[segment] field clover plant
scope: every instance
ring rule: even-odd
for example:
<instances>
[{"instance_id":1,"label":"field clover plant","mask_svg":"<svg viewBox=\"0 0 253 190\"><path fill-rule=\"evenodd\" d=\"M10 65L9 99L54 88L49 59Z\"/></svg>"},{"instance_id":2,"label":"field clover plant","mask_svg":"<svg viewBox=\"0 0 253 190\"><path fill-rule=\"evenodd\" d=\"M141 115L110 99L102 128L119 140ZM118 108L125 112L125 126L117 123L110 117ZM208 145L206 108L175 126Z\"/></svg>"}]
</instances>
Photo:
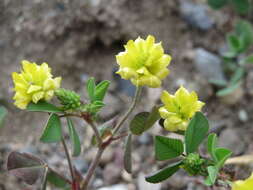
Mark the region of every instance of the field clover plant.
<instances>
[{"instance_id":1,"label":"field clover plant","mask_svg":"<svg viewBox=\"0 0 253 190\"><path fill-rule=\"evenodd\" d=\"M232 5L235 10L240 14L244 15L248 13L252 10L252 7L251 0L208 0L208 4L214 9L220 9L227 5Z\"/></svg>"},{"instance_id":2,"label":"field clover plant","mask_svg":"<svg viewBox=\"0 0 253 190\"><path fill-rule=\"evenodd\" d=\"M191 176L199 175L204 177L203 184L210 186L222 181L227 184L227 180L220 178L220 172L225 162L233 153L229 150L217 146L217 135L208 133L209 127L208 121L204 114L200 112L204 103L198 100L196 92L189 92L182 85L173 96L166 91L161 94L162 105L154 105L150 111L140 112L131 119L131 114L139 101L143 87L159 88L162 82L169 73L168 66L171 59L170 55L165 54L161 43L155 43L155 38L150 35L145 39L138 38L134 41L130 40L125 47L125 51L120 53L116 57L120 69L116 72L124 79L130 80L137 87L135 95L129 108L120 119L113 118L109 121L101 124L97 124L97 119L101 110L104 106L104 98L111 82L104 80L97 84L94 78L90 78L86 83L87 100L82 100L79 94L68 89L60 88L61 77L53 78L50 67L45 63L41 65L27 61L22 61L23 68L20 74L13 72L14 89L15 93L14 100L17 107L26 111L44 113L48 114L48 119L39 141L45 143L61 143L64 149L69 168L69 176L55 170L40 158L30 154L15 152L10 153L7 163L7 167L10 173L18 177L28 184L33 186L40 178L41 182L40 189L45 190L49 183L61 189L82 190L90 189L90 182L101 159L108 146L115 141L122 141L125 137L124 166L128 173L132 173L132 136L138 136L144 133L158 121L167 130L171 132L181 131L182 139L177 139L159 135L155 136L154 145L155 157L159 162L172 159L176 161L155 173L146 177L146 182L157 183L167 179L180 169L184 169ZM72 120L73 117L83 120L95 132L91 144L97 149L97 153L91 163L85 176L72 165L72 157L83 156L81 141ZM65 121L72 148L70 152L65 139L63 120ZM206 158L198 148L207 138L206 149L210 156ZM130 120L128 128L122 129L128 119ZM55 97L59 101L50 101Z\"/></svg>"},{"instance_id":3,"label":"field clover plant","mask_svg":"<svg viewBox=\"0 0 253 190\"><path fill-rule=\"evenodd\" d=\"M237 22L235 27L235 31L228 33L226 38L227 40L228 51L223 54L223 70L227 77L227 80L211 80L210 82L214 84L220 88L217 92L217 96L224 96L231 93L237 89L243 82L246 74L247 74L247 64L253 64L253 54L247 54L247 52L253 43L253 28L250 22L243 20Z\"/></svg>"}]
</instances>

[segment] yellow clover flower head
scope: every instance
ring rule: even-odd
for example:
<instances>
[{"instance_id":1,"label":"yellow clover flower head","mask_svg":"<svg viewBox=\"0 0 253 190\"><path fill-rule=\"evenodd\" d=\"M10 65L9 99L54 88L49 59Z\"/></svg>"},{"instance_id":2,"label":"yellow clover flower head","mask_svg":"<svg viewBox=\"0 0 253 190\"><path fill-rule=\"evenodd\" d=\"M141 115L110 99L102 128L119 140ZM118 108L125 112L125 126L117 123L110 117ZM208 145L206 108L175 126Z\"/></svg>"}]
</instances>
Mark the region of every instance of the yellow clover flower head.
<instances>
[{"instance_id":1,"label":"yellow clover flower head","mask_svg":"<svg viewBox=\"0 0 253 190\"><path fill-rule=\"evenodd\" d=\"M164 120L164 126L166 130L171 131L176 131L181 130L185 131L190 120L194 115L197 111L200 111L204 104L203 102L199 101L198 102L198 97L196 93L193 91L190 93L182 86L176 91L175 95L170 95L167 91L163 91L163 92L161 96L161 100L164 105L159 110L161 117L166 120Z\"/></svg>"},{"instance_id":2,"label":"yellow clover flower head","mask_svg":"<svg viewBox=\"0 0 253 190\"><path fill-rule=\"evenodd\" d=\"M14 88L15 94L13 98L16 102L14 103L17 107L21 109L25 109L30 102L32 102L36 103L40 100L44 100L48 101L53 97L54 93L54 91L60 87L61 80L61 76L53 79L51 72L51 69L46 62L40 65L38 65L25 60L21 62L23 69L20 73L13 72L12 75L13 80L14 84Z\"/></svg>"},{"instance_id":3,"label":"yellow clover flower head","mask_svg":"<svg viewBox=\"0 0 253 190\"><path fill-rule=\"evenodd\" d=\"M155 43L155 38L150 35L145 40L139 37L135 41L129 40L125 46L125 51L119 53L116 57L117 63L120 67L116 73L120 75L124 79L131 80L132 83L137 86L148 86L154 88L161 87L161 80L165 78L169 73L169 69L166 67L170 64L171 56L167 54L164 54L164 50L161 43Z\"/></svg>"},{"instance_id":4,"label":"yellow clover flower head","mask_svg":"<svg viewBox=\"0 0 253 190\"><path fill-rule=\"evenodd\" d=\"M232 185L232 190L252 190L253 188L253 172L250 177L245 180L241 180L235 181Z\"/></svg>"}]
</instances>

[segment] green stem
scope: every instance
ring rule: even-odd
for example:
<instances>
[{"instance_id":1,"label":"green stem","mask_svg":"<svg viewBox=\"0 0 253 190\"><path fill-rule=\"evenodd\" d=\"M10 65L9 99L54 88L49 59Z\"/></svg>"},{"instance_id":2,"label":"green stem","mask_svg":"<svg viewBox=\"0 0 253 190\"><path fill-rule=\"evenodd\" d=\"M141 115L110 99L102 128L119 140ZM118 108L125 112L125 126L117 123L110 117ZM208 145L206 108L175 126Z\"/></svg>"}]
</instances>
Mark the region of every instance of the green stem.
<instances>
[{"instance_id":1,"label":"green stem","mask_svg":"<svg viewBox=\"0 0 253 190\"><path fill-rule=\"evenodd\" d=\"M43 180L42 186L42 190L46 190L47 184L47 179L48 169L49 171L48 166L46 166L45 169Z\"/></svg>"},{"instance_id":2,"label":"green stem","mask_svg":"<svg viewBox=\"0 0 253 190\"><path fill-rule=\"evenodd\" d=\"M138 102L139 98L140 97L142 88L141 87L137 87L133 101L131 105L128 110L118 123L115 127L115 129L113 133L115 135L119 130L124 123L127 119L131 113L132 113Z\"/></svg>"},{"instance_id":3,"label":"green stem","mask_svg":"<svg viewBox=\"0 0 253 190\"><path fill-rule=\"evenodd\" d=\"M71 161L71 157L68 151L68 149L65 141L63 137L62 136L62 140L61 141L63 145L66 157L67 157L68 164L71 175L72 181L73 183L75 181L75 177L73 169L73 166Z\"/></svg>"}]
</instances>

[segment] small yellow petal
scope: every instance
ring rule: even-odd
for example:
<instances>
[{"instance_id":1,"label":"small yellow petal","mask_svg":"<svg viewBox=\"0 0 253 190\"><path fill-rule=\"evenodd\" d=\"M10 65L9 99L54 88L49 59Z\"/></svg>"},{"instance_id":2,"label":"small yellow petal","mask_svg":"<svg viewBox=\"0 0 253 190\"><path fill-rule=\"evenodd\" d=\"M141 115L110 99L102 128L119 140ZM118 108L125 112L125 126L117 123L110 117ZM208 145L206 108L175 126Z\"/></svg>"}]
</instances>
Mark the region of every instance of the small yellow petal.
<instances>
[{"instance_id":1,"label":"small yellow petal","mask_svg":"<svg viewBox=\"0 0 253 190\"><path fill-rule=\"evenodd\" d=\"M123 79L127 79L136 78L138 77L138 75L134 69L129 68L125 67L126 68L122 68L118 71L116 73L120 75Z\"/></svg>"},{"instance_id":2,"label":"small yellow petal","mask_svg":"<svg viewBox=\"0 0 253 190\"><path fill-rule=\"evenodd\" d=\"M27 93L30 94L36 92L42 89L42 87L40 86L34 85L32 85L28 88Z\"/></svg>"},{"instance_id":3,"label":"small yellow petal","mask_svg":"<svg viewBox=\"0 0 253 190\"><path fill-rule=\"evenodd\" d=\"M35 104L36 103L40 100L43 99L44 95L44 92L38 92L34 94L33 93L32 100Z\"/></svg>"},{"instance_id":4,"label":"small yellow petal","mask_svg":"<svg viewBox=\"0 0 253 190\"><path fill-rule=\"evenodd\" d=\"M232 185L232 190L252 190L253 188L253 172L250 177L245 180L241 180L235 181Z\"/></svg>"},{"instance_id":5,"label":"small yellow petal","mask_svg":"<svg viewBox=\"0 0 253 190\"><path fill-rule=\"evenodd\" d=\"M168 118L170 115L170 111L169 113L165 107L161 107L160 109L159 107L159 112L160 116L164 119Z\"/></svg>"},{"instance_id":6,"label":"small yellow petal","mask_svg":"<svg viewBox=\"0 0 253 190\"><path fill-rule=\"evenodd\" d=\"M171 123L169 119L165 119L164 124L164 128L169 131L172 131L173 132L178 130L177 125L176 125L172 123Z\"/></svg>"}]
</instances>

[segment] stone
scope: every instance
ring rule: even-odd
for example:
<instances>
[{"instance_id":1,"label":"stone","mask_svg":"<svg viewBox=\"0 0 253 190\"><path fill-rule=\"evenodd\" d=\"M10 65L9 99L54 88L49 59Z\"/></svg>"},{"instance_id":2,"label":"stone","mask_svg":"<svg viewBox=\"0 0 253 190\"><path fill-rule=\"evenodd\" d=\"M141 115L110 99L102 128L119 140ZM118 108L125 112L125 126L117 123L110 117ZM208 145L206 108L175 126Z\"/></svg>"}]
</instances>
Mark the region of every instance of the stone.
<instances>
[{"instance_id":1,"label":"stone","mask_svg":"<svg viewBox=\"0 0 253 190\"><path fill-rule=\"evenodd\" d=\"M178 89L182 84L187 90L191 91L195 91L197 93L200 100L205 101L209 99L213 94L213 89L209 82L202 76L200 75L195 75L194 78L194 80L186 80L182 78L177 79L175 82L175 85ZM204 89L206 90L203 90Z\"/></svg>"},{"instance_id":2,"label":"stone","mask_svg":"<svg viewBox=\"0 0 253 190\"><path fill-rule=\"evenodd\" d=\"M116 74L117 68L113 69L113 78L115 79L116 83L116 88L115 90L124 94L130 97L134 97L135 93L135 91L136 87L129 81L131 80L125 80L120 77L120 75Z\"/></svg>"},{"instance_id":3,"label":"stone","mask_svg":"<svg viewBox=\"0 0 253 190\"><path fill-rule=\"evenodd\" d=\"M128 190L128 186L124 184L118 184L114 185L106 187L99 188L98 190Z\"/></svg>"},{"instance_id":4,"label":"stone","mask_svg":"<svg viewBox=\"0 0 253 190\"><path fill-rule=\"evenodd\" d=\"M112 117L117 113L124 107L122 103L118 98L119 97L114 96L112 93L108 92L105 96L104 100L105 106L102 110L101 109L100 116L104 119L108 119Z\"/></svg>"},{"instance_id":5,"label":"stone","mask_svg":"<svg viewBox=\"0 0 253 190\"><path fill-rule=\"evenodd\" d=\"M160 190L162 185L160 184L162 183L155 184L149 183L145 181L145 177L146 175L142 173L141 172L138 176L138 189L153 190Z\"/></svg>"},{"instance_id":6,"label":"stone","mask_svg":"<svg viewBox=\"0 0 253 190\"><path fill-rule=\"evenodd\" d=\"M103 171L103 178L106 184L113 184L119 181L121 174L121 172L122 168L117 166L113 163L108 163L105 167L105 169Z\"/></svg>"},{"instance_id":7,"label":"stone","mask_svg":"<svg viewBox=\"0 0 253 190\"><path fill-rule=\"evenodd\" d=\"M140 136L138 138L138 142L142 145L148 145L152 143L152 136L148 133L146 132L144 133Z\"/></svg>"},{"instance_id":8,"label":"stone","mask_svg":"<svg viewBox=\"0 0 253 190\"><path fill-rule=\"evenodd\" d=\"M237 103L243 98L244 94L244 87L243 89L242 85L241 85L232 92L224 96L221 96L220 98L221 102L222 102L228 105L235 105Z\"/></svg>"},{"instance_id":9,"label":"stone","mask_svg":"<svg viewBox=\"0 0 253 190\"><path fill-rule=\"evenodd\" d=\"M29 145L27 146L26 146L20 150L20 152L25 153L34 154L34 155L38 154L38 150L35 146Z\"/></svg>"},{"instance_id":10,"label":"stone","mask_svg":"<svg viewBox=\"0 0 253 190\"><path fill-rule=\"evenodd\" d=\"M84 174L85 173L87 172L89 166L88 165L86 161L80 158L73 160L73 164L76 168L77 170Z\"/></svg>"},{"instance_id":11,"label":"stone","mask_svg":"<svg viewBox=\"0 0 253 190\"><path fill-rule=\"evenodd\" d=\"M224 130L223 130L219 138L219 146L230 149L234 154L234 155L238 155L242 153L243 152L245 147L245 143L240 135L240 134L239 130L235 129L228 128Z\"/></svg>"},{"instance_id":12,"label":"stone","mask_svg":"<svg viewBox=\"0 0 253 190\"><path fill-rule=\"evenodd\" d=\"M196 67L202 76L206 78L208 80L226 80L221 64L222 64L222 60L217 56L215 54L211 53L206 50L202 48L197 48L196 50L195 59L195 63Z\"/></svg>"},{"instance_id":13,"label":"stone","mask_svg":"<svg viewBox=\"0 0 253 190\"><path fill-rule=\"evenodd\" d=\"M208 6L204 4L198 4L191 2L190 2L187 0L181 0L180 3L180 12L184 20L190 25L201 30L206 31L210 29L214 26L214 19L209 16L208 13Z\"/></svg>"},{"instance_id":14,"label":"stone","mask_svg":"<svg viewBox=\"0 0 253 190\"><path fill-rule=\"evenodd\" d=\"M253 81L253 70L252 70L248 72L246 79L246 87L247 93L251 96L253 96L253 86L252 88Z\"/></svg>"},{"instance_id":15,"label":"stone","mask_svg":"<svg viewBox=\"0 0 253 190\"><path fill-rule=\"evenodd\" d=\"M150 110L154 104L161 99L160 98L160 97L162 93L163 89L161 88L147 88L147 95L148 101L149 101L151 105L150 105L151 107Z\"/></svg>"},{"instance_id":16,"label":"stone","mask_svg":"<svg viewBox=\"0 0 253 190\"><path fill-rule=\"evenodd\" d=\"M106 164L112 161L114 154L114 149L113 148L109 146L108 148L107 146L106 152L105 150L101 158L100 163L102 164Z\"/></svg>"},{"instance_id":17,"label":"stone","mask_svg":"<svg viewBox=\"0 0 253 190\"><path fill-rule=\"evenodd\" d=\"M185 175L182 170L179 170L179 171L170 177L168 181L167 179L163 185L163 187L169 187L173 189L185 189L186 186L187 188L187 186L189 182L189 181L185 179L184 175Z\"/></svg>"},{"instance_id":18,"label":"stone","mask_svg":"<svg viewBox=\"0 0 253 190\"><path fill-rule=\"evenodd\" d=\"M245 122L247 122L249 119L248 113L244 110L243 109L239 110L238 115L238 116L240 120L240 121Z\"/></svg>"}]
</instances>

